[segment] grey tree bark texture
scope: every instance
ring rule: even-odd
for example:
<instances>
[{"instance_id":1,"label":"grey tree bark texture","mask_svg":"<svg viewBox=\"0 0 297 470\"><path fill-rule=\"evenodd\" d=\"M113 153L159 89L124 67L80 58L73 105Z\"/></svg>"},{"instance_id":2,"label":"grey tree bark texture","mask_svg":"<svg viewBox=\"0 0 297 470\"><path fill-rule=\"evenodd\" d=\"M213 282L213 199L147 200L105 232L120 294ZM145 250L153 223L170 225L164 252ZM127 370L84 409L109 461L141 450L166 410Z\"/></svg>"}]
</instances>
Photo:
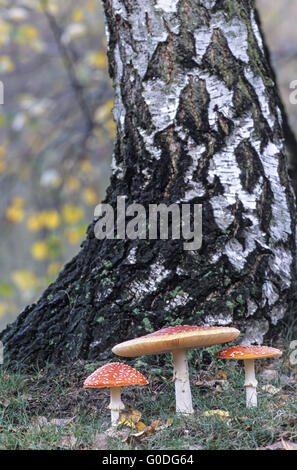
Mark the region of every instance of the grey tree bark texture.
<instances>
[{"instance_id":1,"label":"grey tree bark texture","mask_svg":"<svg viewBox=\"0 0 297 470\"><path fill-rule=\"evenodd\" d=\"M7 357L28 363L49 361L55 363L81 358L104 360L111 357L111 347L120 342L168 326L182 323L200 325L233 325L243 332L242 343L260 343L279 332L282 322L292 309L292 294L296 278L296 213L295 200L288 176L284 137L283 118L277 89L266 52L253 0L107 0L103 0L107 30L109 70L115 89L114 116L118 127L112 166L113 172L105 202L115 206L117 196L126 196L126 204L136 203L147 204L198 203L203 204L203 244L199 251L184 251L183 240L96 240L92 223L78 255L66 265L56 281L50 285L36 304L27 307L13 324L0 334Z\"/></svg>"}]
</instances>

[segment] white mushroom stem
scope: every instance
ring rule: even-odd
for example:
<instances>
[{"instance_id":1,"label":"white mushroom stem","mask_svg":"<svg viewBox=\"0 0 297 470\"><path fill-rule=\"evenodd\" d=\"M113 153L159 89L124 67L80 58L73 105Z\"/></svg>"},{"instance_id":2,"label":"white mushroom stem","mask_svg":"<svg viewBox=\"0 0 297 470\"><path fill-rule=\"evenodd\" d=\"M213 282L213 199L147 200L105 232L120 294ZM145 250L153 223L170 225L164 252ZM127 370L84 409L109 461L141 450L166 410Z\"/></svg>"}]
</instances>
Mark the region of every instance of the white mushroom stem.
<instances>
[{"instance_id":1,"label":"white mushroom stem","mask_svg":"<svg viewBox=\"0 0 297 470\"><path fill-rule=\"evenodd\" d=\"M258 383L255 376L255 370L254 359L246 359L245 361L244 359L245 371L245 381L244 385L246 388L246 406L249 407L257 407L257 385Z\"/></svg>"},{"instance_id":2,"label":"white mushroom stem","mask_svg":"<svg viewBox=\"0 0 297 470\"><path fill-rule=\"evenodd\" d=\"M174 350L172 353L173 356L174 370L175 392L176 396L176 413L180 413L186 415L195 413L194 412L192 404L192 399L189 378L188 368L188 364L185 350Z\"/></svg>"},{"instance_id":3,"label":"white mushroom stem","mask_svg":"<svg viewBox=\"0 0 297 470\"><path fill-rule=\"evenodd\" d=\"M111 422L112 426L115 426L119 418L120 414L120 410L123 410L125 407L122 401L121 400L121 388L119 387L110 387L110 394L111 398L110 403L108 407L111 411Z\"/></svg>"}]
</instances>

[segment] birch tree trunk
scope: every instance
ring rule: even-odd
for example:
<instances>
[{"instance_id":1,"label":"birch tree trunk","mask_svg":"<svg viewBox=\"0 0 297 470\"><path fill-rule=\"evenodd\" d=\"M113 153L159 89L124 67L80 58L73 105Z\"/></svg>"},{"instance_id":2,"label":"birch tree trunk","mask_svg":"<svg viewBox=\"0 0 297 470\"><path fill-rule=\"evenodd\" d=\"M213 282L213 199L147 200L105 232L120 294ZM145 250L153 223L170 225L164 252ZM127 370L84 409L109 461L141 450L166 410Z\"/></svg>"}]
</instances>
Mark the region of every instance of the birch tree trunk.
<instances>
[{"instance_id":1,"label":"birch tree trunk","mask_svg":"<svg viewBox=\"0 0 297 470\"><path fill-rule=\"evenodd\" d=\"M94 235L94 223L90 227L80 252L61 272L56 282L50 285L37 303L26 308L14 323L1 334L6 356L29 363L35 360L56 362L78 359L105 359L111 356L110 348L117 343L173 324L233 325L242 330L242 341L259 343L278 331L280 322L290 311L292 288L296 278L296 208L287 170L282 114L279 107L279 96L265 49L253 0L103 0L107 30L109 70L115 89L114 117L118 126L112 165L113 173L105 202L115 206L117 196L126 196L126 204L137 203L144 204L199 203L203 205L203 244L199 251L184 251L183 240L97 240Z\"/></svg>"}]
</instances>

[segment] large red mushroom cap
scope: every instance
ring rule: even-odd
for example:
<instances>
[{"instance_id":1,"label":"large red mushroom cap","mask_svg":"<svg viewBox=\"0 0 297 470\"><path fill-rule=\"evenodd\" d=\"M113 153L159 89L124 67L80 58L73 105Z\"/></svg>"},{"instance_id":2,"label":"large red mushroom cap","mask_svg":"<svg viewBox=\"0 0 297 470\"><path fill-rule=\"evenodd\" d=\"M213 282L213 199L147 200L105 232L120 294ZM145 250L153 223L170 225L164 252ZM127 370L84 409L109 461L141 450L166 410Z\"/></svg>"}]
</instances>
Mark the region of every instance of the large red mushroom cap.
<instances>
[{"instance_id":1,"label":"large red mushroom cap","mask_svg":"<svg viewBox=\"0 0 297 470\"><path fill-rule=\"evenodd\" d=\"M252 359L266 358L273 357L278 357L282 356L282 351L272 347L247 345L249 346L236 346L227 348L220 351L216 354L217 357L227 359L235 359L239 360Z\"/></svg>"},{"instance_id":2,"label":"large red mushroom cap","mask_svg":"<svg viewBox=\"0 0 297 470\"><path fill-rule=\"evenodd\" d=\"M145 377L141 373L129 366L125 364L121 363L110 363L101 367L92 373L85 381L83 387L88 388L119 387L133 385L145 385L148 383Z\"/></svg>"},{"instance_id":3,"label":"large red mushroom cap","mask_svg":"<svg viewBox=\"0 0 297 470\"><path fill-rule=\"evenodd\" d=\"M204 326L179 325L162 329L153 333L121 343L113 347L112 351L117 355L122 356L133 357L158 353L171 352L175 350L184 349L184 350L210 346L215 344L219 344L232 341L239 336L240 331L234 328L230 327Z\"/></svg>"}]
</instances>

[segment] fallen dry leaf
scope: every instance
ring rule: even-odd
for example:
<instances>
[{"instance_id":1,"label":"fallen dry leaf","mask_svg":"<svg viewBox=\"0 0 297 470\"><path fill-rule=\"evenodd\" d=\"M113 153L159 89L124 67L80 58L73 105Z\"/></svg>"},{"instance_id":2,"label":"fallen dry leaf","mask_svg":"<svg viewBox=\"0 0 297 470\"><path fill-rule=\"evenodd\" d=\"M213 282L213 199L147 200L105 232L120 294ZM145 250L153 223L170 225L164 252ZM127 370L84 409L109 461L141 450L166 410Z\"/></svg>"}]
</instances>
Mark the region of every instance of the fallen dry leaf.
<instances>
[{"instance_id":1,"label":"fallen dry leaf","mask_svg":"<svg viewBox=\"0 0 297 470\"><path fill-rule=\"evenodd\" d=\"M268 380L272 380L278 377L278 371L274 369L265 369L260 375L264 377Z\"/></svg>"},{"instance_id":2,"label":"fallen dry leaf","mask_svg":"<svg viewBox=\"0 0 297 470\"><path fill-rule=\"evenodd\" d=\"M74 417L59 419L51 419L48 423L49 425L53 424L58 427L67 425L71 423L75 420L75 415Z\"/></svg>"},{"instance_id":3,"label":"fallen dry leaf","mask_svg":"<svg viewBox=\"0 0 297 470\"><path fill-rule=\"evenodd\" d=\"M282 444L284 449L287 450L297 450L297 443L294 443L281 439Z\"/></svg>"},{"instance_id":4,"label":"fallen dry leaf","mask_svg":"<svg viewBox=\"0 0 297 470\"><path fill-rule=\"evenodd\" d=\"M230 416L229 412L221 410L209 410L204 412L203 415L208 417L211 416L218 416L220 420L222 420L229 417Z\"/></svg>"},{"instance_id":5,"label":"fallen dry leaf","mask_svg":"<svg viewBox=\"0 0 297 470\"><path fill-rule=\"evenodd\" d=\"M129 410L120 414L120 417L117 425L119 426L122 425L134 428L137 422L138 423L140 420L142 415L141 412L135 409L131 409L133 410Z\"/></svg>"},{"instance_id":6,"label":"fallen dry leaf","mask_svg":"<svg viewBox=\"0 0 297 470\"><path fill-rule=\"evenodd\" d=\"M286 441L283 439L280 440L282 441L278 441L268 446L258 448L257 450L297 450L297 443L293 443L288 441Z\"/></svg>"},{"instance_id":7,"label":"fallen dry leaf","mask_svg":"<svg viewBox=\"0 0 297 470\"><path fill-rule=\"evenodd\" d=\"M220 380L227 380L227 376L225 372L223 371L218 371L217 375L217 379Z\"/></svg>"},{"instance_id":8,"label":"fallen dry leaf","mask_svg":"<svg viewBox=\"0 0 297 470\"><path fill-rule=\"evenodd\" d=\"M274 395L278 394L281 390L280 388L276 388L276 387L270 384L267 384L262 386L262 390L272 395Z\"/></svg>"},{"instance_id":9,"label":"fallen dry leaf","mask_svg":"<svg viewBox=\"0 0 297 470\"><path fill-rule=\"evenodd\" d=\"M113 426L109 428L105 432L108 437L120 439L124 443L127 439L130 433L130 430L126 429L118 429L117 427Z\"/></svg>"},{"instance_id":10,"label":"fallen dry leaf","mask_svg":"<svg viewBox=\"0 0 297 470\"><path fill-rule=\"evenodd\" d=\"M227 380L217 379L213 379L215 380L199 380L194 384L200 387L214 388L218 391L222 391L228 388L229 385Z\"/></svg>"},{"instance_id":11,"label":"fallen dry leaf","mask_svg":"<svg viewBox=\"0 0 297 470\"><path fill-rule=\"evenodd\" d=\"M161 431L167 428L172 425L173 420L169 418L163 426L161 420L157 419L158 420L151 421L153 422L142 431L135 433L132 434L132 436L138 439L142 439L157 431Z\"/></svg>"},{"instance_id":12,"label":"fallen dry leaf","mask_svg":"<svg viewBox=\"0 0 297 470\"><path fill-rule=\"evenodd\" d=\"M96 433L94 442L92 448L94 450L108 450L107 437L108 437L106 433L102 432L100 433Z\"/></svg>"},{"instance_id":13,"label":"fallen dry leaf","mask_svg":"<svg viewBox=\"0 0 297 470\"><path fill-rule=\"evenodd\" d=\"M40 430L45 430L46 426L49 424L47 418L43 416L34 416L31 418L31 422L33 426L34 427Z\"/></svg>"},{"instance_id":14,"label":"fallen dry leaf","mask_svg":"<svg viewBox=\"0 0 297 470\"><path fill-rule=\"evenodd\" d=\"M70 434L63 436L59 443L59 446L63 448L68 449L74 448L75 445L77 441L76 436L75 438L74 434L70 433Z\"/></svg>"},{"instance_id":15,"label":"fallen dry leaf","mask_svg":"<svg viewBox=\"0 0 297 470\"><path fill-rule=\"evenodd\" d=\"M75 417L65 418L62 419L56 418L49 420L46 417L42 416L34 416L31 418L31 422L34 427L39 429L40 430L45 430L49 426L55 425L57 427L68 425L74 421Z\"/></svg>"},{"instance_id":16,"label":"fallen dry leaf","mask_svg":"<svg viewBox=\"0 0 297 470\"><path fill-rule=\"evenodd\" d=\"M3 397L0 397L0 405L4 407L5 408L7 408L10 404L10 400L7 399Z\"/></svg>"},{"instance_id":17,"label":"fallen dry leaf","mask_svg":"<svg viewBox=\"0 0 297 470\"><path fill-rule=\"evenodd\" d=\"M140 422L137 422L135 426L136 426L137 431L140 432L144 431L147 427L142 421L138 421Z\"/></svg>"}]
</instances>

